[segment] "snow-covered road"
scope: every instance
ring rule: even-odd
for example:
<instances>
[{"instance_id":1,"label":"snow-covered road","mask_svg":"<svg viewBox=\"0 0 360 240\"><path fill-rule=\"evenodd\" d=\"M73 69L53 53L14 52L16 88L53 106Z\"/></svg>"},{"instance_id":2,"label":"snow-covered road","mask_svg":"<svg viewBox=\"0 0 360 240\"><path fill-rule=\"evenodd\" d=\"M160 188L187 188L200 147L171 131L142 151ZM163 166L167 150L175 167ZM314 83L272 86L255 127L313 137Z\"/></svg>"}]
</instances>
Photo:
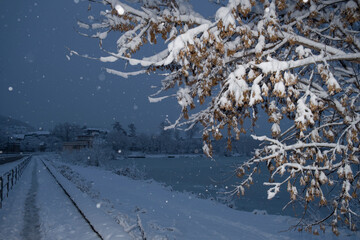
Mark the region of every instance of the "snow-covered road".
<instances>
[{"instance_id":1,"label":"snow-covered road","mask_svg":"<svg viewBox=\"0 0 360 240\"><path fill-rule=\"evenodd\" d=\"M262 215L261 211L257 214L234 210L208 199L198 199L193 194L176 192L154 181L133 180L96 167L86 167L63 163L57 155L41 155L33 157L20 180L3 203L3 207L0 211L0 239L86 239L100 239L82 216L57 182L63 187L103 239L145 239L176 239L194 240L209 239L245 239L249 240L268 239L339 239L329 231L319 236L314 236L308 233L284 232L291 224L295 224L297 220L289 217L276 215ZM342 231L341 239L359 239L359 234ZM49 173L48 168L54 176Z\"/></svg>"},{"instance_id":2,"label":"snow-covered road","mask_svg":"<svg viewBox=\"0 0 360 240\"><path fill-rule=\"evenodd\" d=\"M9 196L4 202L3 207L0 211L0 239L99 239L79 213L77 211L74 206L45 168L41 161L36 157L32 157L35 158L31 161L20 180L14 187Z\"/></svg>"}]
</instances>

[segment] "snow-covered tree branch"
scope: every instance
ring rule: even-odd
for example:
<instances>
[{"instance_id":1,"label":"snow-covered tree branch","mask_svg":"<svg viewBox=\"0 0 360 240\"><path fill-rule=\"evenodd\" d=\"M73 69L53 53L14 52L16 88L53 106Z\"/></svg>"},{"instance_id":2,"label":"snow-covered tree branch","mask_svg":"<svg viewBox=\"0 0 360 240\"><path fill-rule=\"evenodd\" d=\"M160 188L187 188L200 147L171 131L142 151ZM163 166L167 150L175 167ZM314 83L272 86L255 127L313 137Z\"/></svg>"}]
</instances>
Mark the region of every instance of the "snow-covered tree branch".
<instances>
[{"instance_id":1,"label":"snow-covered tree branch","mask_svg":"<svg viewBox=\"0 0 360 240\"><path fill-rule=\"evenodd\" d=\"M330 225L334 234L339 234L338 226L344 224L354 231L359 227L359 198L360 180L359 157L360 104L360 2L355 0L230 0L217 10L214 18L206 19L193 10L189 2L184 0L140 0L134 1L100 0L108 9L100 12L100 21L91 23L79 23L79 27L90 32L89 36L99 39L100 46L105 55L99 58L102 62L115 62L123 60L140 69L129 73L108 69L109 73L125 77L130 75L160 73L165 75L159 97L152 96L151 101L163 100L168 89L177 88L176 97L183 111L173 127L199 122L203 124L204 154L212 156L212 139L220 139L227 132L228 144L231 149L231 135L239 138L241 133L246 133L244 121L249 118L255 125L260 112L265 112L271 125L272 136L252 136L263 143L262 148L257 150L253 158L238 166L235 173L242 179L234 191L235 194L244 194L246 186L250 186L261 163L266 164L271 175L269 183L268 198L272 198L281 190L289 191L291 203L302 202L306 213L311 203L328 209L328 214L325 218L312 221L304 217L297 227L317 234L318 230L313 227ZM141 47L157 43L163 49L151 56L139 58L134 57ZM110 33L117 36L115 52L104 49L103 42ZM205 109L196 111L201 104L208 104ZM283 124L283 119L290 121L292 125Z\"/></svg>"}]
</instances>

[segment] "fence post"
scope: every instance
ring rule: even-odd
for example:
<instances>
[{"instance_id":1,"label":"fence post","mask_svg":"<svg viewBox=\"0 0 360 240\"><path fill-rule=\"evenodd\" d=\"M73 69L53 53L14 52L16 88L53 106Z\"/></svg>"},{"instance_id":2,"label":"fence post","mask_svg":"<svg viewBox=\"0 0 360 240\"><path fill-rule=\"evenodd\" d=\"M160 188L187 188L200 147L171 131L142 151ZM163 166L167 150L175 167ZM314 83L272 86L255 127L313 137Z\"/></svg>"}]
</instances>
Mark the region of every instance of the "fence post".
<instances>
[{"instance_id":1,"label":"fence post","mask_svg":"<svg viewBox=\"0 0 360 240\"><path fill-rule=\"evenodd\" d=\"M1 175L0 177L0 208L2 208L3 194L3 179Z\"/></svg>"},{"instance_id":2,"label":"fence post","mask_svg":"<svg viewBox=\"0 0 360 240\"><path fill-rule=\"evenodd\" d=\"M18 179L18 166L16 166L15 171L15 185L17 183Z\"/></svg>"},{"instance_id":3,"label":"fence post","mask_svg":"<svg viewBox=\"0 0 360 240\"><path fill-rule=\"evenodd\" d=\"M16 184L20 178L22 174L24 169L30 161L30 156L23 161L12 169L3 174L2 177L0 174L0 210L2 207L2 203L5 197L8 197L10 190L13 189L14 184ZM4 178L8 180L7 181L5 184L4 179ZM5 190L6 192L6 196L5 194ZM6 190L4 188L5 188L6 185ZM10 178L11 176L11 180ZM15 181L14 179L15 177ZM11 187L10 185L11 183Z\"/></svg>"},{"instance_id":4,"label":"fence post","mask_svg":"<svg viewBox=\"0 0 360 240\"><path fill-rule=\"evenodd\" d=\"M12 169L11 172L11 190L13 188L14 182L14 169Z\"/></svg>"},{"instance_id":5,"label":"fence post","mask_svg":"<svg viewBox=\"0 0 360 240\"><path fill-rule=\"evenodd\" d=\"M10 180L10 173L7 173L7 194L6 192L8 198L9 191L10 189L9 190Z\"/></svg>"}]
</instances>

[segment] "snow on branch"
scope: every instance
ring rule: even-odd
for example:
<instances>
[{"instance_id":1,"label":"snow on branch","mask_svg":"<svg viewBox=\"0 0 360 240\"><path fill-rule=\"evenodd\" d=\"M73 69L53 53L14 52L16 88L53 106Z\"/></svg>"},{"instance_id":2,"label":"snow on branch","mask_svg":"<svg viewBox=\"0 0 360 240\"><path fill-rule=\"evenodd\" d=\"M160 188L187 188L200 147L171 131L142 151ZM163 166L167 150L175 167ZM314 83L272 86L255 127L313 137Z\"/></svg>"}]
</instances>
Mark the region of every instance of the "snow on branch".
<instances>
[{"instance_id":1,"label":"snow on branch","mask_svg":"<svg viewBox=\"0 0 360 240\"><path fill-rule=\"evenodd\" d=\"M106 72L112 74L125 78L128 78L129 76L133 76L146 73L147 72L146 70L142 70L134 72L129 72L127 73L118 71L113 69L105 68Z\"/></svg>"},{"instance_id":2,"label":"snow on branch","mask_svg":"<svg viewBox=\"0 0 360 240\"><path fill-rule=\"evenodd\" d=\"M167 98L168 94L162 97L154 97L174 87L176 93L169 96L176 97L181 109L178 119L168 127L192 126L200 122L203 126L204 153L212 158L212 141L220 139L227 133L229 150L233 138L238 139L249 130L244 123L249 119L254 127L260 114L268 120L269 136L252 136L262 143L251 158L237 167L235 171L240 180L232 194L245 194L245 187L250 187L261 163L266 166L270 174L268 198L272 198L286 185L291 204L299 203L307 209L314 206L327 206L329 210L328 217L310 222L303 218L297 226L300 230L327 223L335 234L339 234L337 227L341 221L353 230L359 227L358 197L360 185L359 160L360 138L360 57L359 30L360 12L359 3L353 0L303 1L278 0L274 1L251 0L230 0L216 11L215 16L207 19L195 12L188 1L178 0L134 1L130 6L117 0L103 0L106 10L100 12L100 21L93 23L78 22L83 30L98 32L89 36L99 39L99 47L109 55L99 58L104 64L116 62L120 59L139 69L129 73L108 68L107 71L122 77L161 72L163 77L161 90L148 98L153 103ZM103 41L111 41L110 34L118 38L114 42L115 52L105 51L102 46ZM143 48L152 48L152 57L139 57Z\"/></svg>"}]
</instances>

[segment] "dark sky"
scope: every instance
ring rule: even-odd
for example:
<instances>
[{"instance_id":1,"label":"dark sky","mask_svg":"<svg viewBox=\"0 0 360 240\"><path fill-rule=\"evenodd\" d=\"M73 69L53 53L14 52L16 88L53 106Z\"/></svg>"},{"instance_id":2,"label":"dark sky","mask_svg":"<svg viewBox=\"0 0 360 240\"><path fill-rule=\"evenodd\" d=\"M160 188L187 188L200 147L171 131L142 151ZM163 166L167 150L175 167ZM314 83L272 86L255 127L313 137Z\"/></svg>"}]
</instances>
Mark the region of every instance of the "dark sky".
<instances>
[{"instance_id":1,"label":"dark sky","mask_svg":"<svg viewBox=\"0 0 360 240\"><path fill-rule=\"evenodd\" d=\"M79 52L92 54L99 57L98 44L96 40L81 36L74 30L77 26L77 20L86 20L88 15L87 8L87 2L80 2L72 0L55 1L41 0L19 0L15 1L0 1L0 114L25 121L34 126L47 129L52 128L54 124L67 121L94 127L109 127L115 120L126 126L133 121L140 131L155 132L160 124L168 114L170 119L175 119L180 109L175 99L171 99L160 103L149 103L147 97L157 91L150 86L160 86L160 78L155 75L151 76L144 75L126 79L105 73L103 69L104 64L100 62L73 56L70 61L66 57L68 50L64 47L69 47ZM120 62L116 68L120 69L124 66ZM99 13L93 11L94 15Z\"/></svg>"},{"instance_id":2,"label":"dark sky","mask_svg":"<svg viewBox=\"0 0 360 240\"><path fill-rule=\"evenodd\" d=\"M37 128L50 129L57 123L68 122L95 127L101 127L110 128L113 121L119 121L124 127L133 122L137 127L138 131L150 133L157 132L161 122L168 118L172 121L177 119L180 109L175 98L167 99L159 103L149 103L148 96L156 92L155 86L161 86L160 77L155 75L143 75L125 79L106 73L103 68L105 63L74 56L67 60L68 47L80 53L88 53L92 56L97 57L104 56L100 51L96 40L81 36L76 32L78 20L86 20L90 13L98 17L99 11L88 12L88 1L70 0L53 1L45 0L17 0L15 1L0 1L0 114L24 121ZM207 0L193 0L194 8L204 16L212 16L218 7ZM145 56L155 52L157 46L152 46L145 51ZM109 66L119 70L123 70L124 64L119 63ZM111 38L105 44L114 48L115 42Z\"/></svg>"}]
</instances>

